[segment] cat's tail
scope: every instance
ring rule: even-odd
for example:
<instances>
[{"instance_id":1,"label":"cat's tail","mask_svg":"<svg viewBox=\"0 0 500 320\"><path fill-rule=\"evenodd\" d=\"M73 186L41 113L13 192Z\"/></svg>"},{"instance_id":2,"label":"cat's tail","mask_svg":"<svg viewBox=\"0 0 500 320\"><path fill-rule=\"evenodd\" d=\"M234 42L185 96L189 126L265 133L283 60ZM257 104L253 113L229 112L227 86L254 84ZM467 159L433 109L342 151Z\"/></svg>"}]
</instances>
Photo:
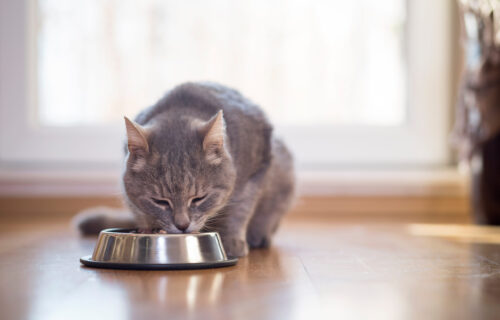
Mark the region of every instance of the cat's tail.
<instances>
[{"instance_id":1,"label":"cat's tail","mask_svg":"<svg viewBox=\"0 0 500 320\"><path fill-rule=\"evenodd\" d=\"M119 209L107 207L92 207L84 210L78 213L72 220L72 225L78 230L81 235L94 235L99 234L100 231L107 228L136 228L137 226L133 214L123 209Z\"/></svg>"}]
</instances>

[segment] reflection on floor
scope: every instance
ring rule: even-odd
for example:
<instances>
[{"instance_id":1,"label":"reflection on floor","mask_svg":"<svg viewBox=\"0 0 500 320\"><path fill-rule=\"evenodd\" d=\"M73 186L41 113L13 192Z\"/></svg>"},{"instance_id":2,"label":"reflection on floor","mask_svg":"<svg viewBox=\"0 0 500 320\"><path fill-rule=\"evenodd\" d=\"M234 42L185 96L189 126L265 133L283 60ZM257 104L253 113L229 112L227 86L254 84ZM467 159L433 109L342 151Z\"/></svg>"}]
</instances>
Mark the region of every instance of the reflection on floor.
<instances>
[{"instance_id":1,"label":"reflection on floor","mask_svg":"<svg viewBox=\"0 0 500 320\"><path fill-rule=\"evenodd\" d=\"M414 235L424 236L441 237L452 239L459 242L480 243L500 244L500 228L498 227L479 226L469 225L443 224L410 224L408 227L410 233Z\"/></svg>"},{"instance_id":2,"label":"reflection on floor","mask_svg":"<svg viewBox=\"0 0 500 320\"><path fill-rule=\"evenodd\" d=\"M26 225L0 224L0 308L3 319L146 319L152 317L175 319L310 319L314 318L391 319L496 318L500 313L500 229L458 225L320 223L300 220L293 220L286 223L280 230L273 247L269 250L255 250L234 267L206 270L180 271L134 271L93 269L80 266L78 258L91 253L95 239L80 239L71 232L66 224Z\"/></svg>"}]
</instances>

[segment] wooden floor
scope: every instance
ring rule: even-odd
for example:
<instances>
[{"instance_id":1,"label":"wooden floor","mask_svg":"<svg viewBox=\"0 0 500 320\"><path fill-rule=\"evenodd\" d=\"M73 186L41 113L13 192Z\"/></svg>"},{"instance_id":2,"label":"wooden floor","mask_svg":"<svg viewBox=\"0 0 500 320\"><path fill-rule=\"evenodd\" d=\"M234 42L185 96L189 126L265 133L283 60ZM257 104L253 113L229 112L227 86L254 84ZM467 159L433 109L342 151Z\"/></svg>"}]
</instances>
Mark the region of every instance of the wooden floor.
<instances>
[{"instance_id":1,"label":"wooden floor","mask_svg":"<svg viewBox=\"0 0 500 320\"><path fill-rule=\"evenodd\" d=\"M79 257L91 253L95 239L80 239L63 223L32 225L4 223L0 225L0 319L149 319L153 317L168 319L313 319L317 318L376 319L500 319L500 229L458 225L392 224L371 224L294 221L286 223L280 230L273 249L254 251L234 267L194 271L126 271L85 268L79 264Z\"/></svg>"}]
</instances>

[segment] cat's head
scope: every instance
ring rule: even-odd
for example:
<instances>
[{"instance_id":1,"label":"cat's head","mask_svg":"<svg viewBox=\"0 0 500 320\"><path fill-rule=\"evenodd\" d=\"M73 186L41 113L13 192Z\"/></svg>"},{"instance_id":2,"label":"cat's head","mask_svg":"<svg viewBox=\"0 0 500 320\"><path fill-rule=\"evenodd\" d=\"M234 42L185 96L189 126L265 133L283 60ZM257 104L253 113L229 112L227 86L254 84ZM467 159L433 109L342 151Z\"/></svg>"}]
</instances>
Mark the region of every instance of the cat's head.
<instances>
[{"instance_id":1,"label":"cat's head","mask_svg":"<svg viewBox=\"0 0 500 320\"><path fill-rule=\"evenodd\" d=\"M207 121L184 117L170 119L159 115L155 123L145 128L125 117L128 142L127 147L126 167L123 176L123 183L128 204L137 217L140 227L148 229L160 228L170 233L192 232L199 231L226 203L234 187L236 176L234 165L228 147L228 140L222 110Z\"/></svg>"}]
</instances>

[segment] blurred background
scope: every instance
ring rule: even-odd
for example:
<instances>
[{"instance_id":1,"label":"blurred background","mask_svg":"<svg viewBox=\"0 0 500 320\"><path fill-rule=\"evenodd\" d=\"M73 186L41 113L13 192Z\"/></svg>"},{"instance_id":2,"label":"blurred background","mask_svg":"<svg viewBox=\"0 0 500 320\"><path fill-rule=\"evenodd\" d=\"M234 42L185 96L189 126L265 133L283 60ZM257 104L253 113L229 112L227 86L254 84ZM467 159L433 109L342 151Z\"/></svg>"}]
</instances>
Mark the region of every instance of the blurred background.
<instances>
[{"instance_id":1,"label":"blurred background","mask_svg":"<svg viewBox=\"0 0 500 320\"><path fill-rule=\"evenodd\" d=\"M234 87L263 107L275 125L277 134L283 137L292 148L296 158L300 199L293 214L344 219L440 220L469 221L467 166L460 166L449 142L462 64L459 11L456 1L407 0L305 1L200 1L32 0L28 1L2 0L0 4L0 214L14 218L69 217L78 210L95 204L120 205L119 188L124 134L123 115L132 117L142 109L154 103L170 88L184 81L212 80Z\"/></svg>"},{"instance_id":2,"label":"blurred background","mask_svg":"<svg viewBox=\"0 0 500 320\"><path fill-rule=\"evenodd\" d=\"M185 319L310 319L315 318L372 319L499 319L500 310L500 229L472 224L500 224L500 0L138 0L0 0L0 306L2 319L149 319L154 318ZM199 271L138 271L96 270L79 266L78 258L93 252L96 238L78 237L68 222L80 210L96 206L122 207L120 182L125 138L123 116L134 117L140 110L155 103L167 90L184 81L215 81L236 88L262 107L295 155L299 198L284 220L269 250L253 250L234 267Z\"/></svg>"}]
</instances>

